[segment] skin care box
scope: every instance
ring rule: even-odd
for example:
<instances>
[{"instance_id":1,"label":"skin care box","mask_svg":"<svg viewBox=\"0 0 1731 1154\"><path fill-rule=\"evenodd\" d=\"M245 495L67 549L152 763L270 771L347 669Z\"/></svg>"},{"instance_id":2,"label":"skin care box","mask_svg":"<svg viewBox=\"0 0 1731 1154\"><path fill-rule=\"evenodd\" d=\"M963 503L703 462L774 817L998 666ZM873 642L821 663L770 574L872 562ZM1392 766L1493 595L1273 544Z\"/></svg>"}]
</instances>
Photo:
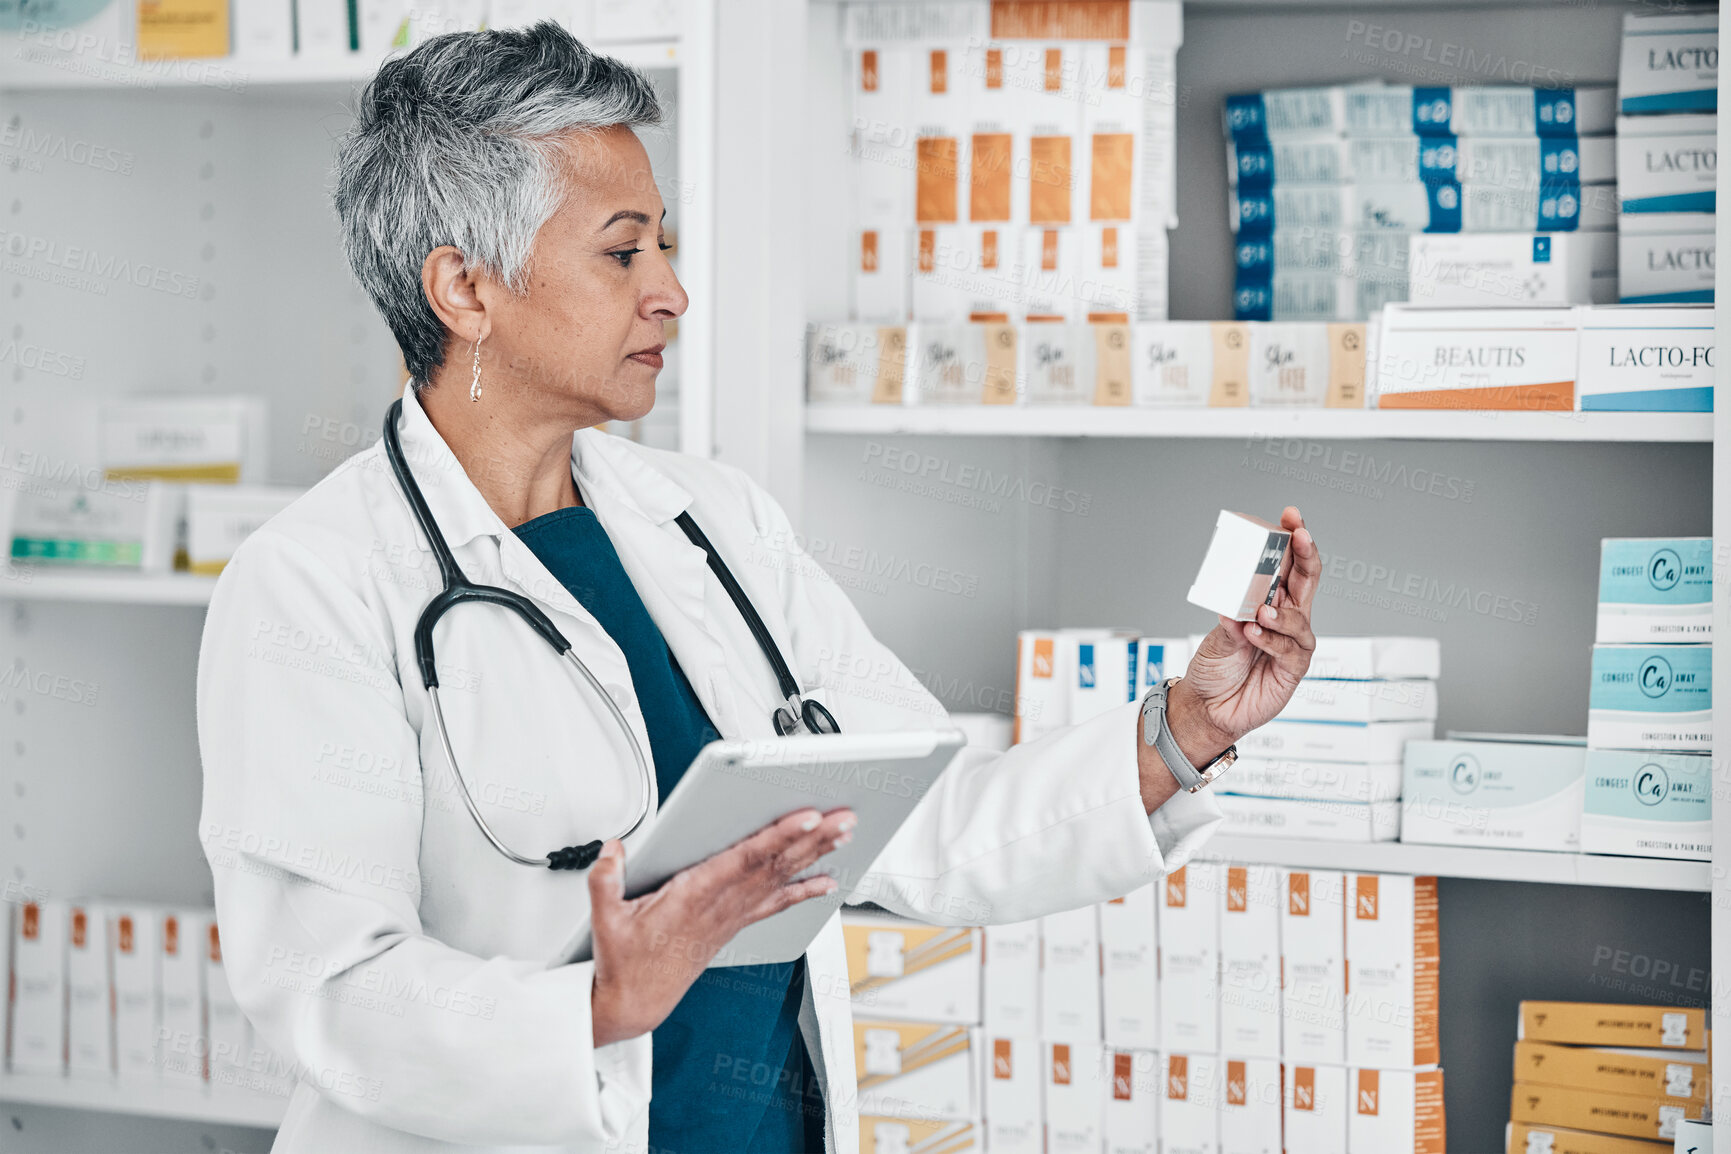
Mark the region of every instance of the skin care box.
<instances>
[{"instance_id":1,"label":"skin care box","mask_svg":"<svg viewBox=\"0 0 1731 1154\"><path fill-rule=\"evenodd\" d=\"M994 1036L1038 1037L1041 1024L1039 1005L1041 952L1039 919L983 927L982 988L982 1020L987 1031Z\"/></svg>"},{"instance_id":2,"label":"skin care box","mask_svg":"<svg viewBox=\"0 0 1731 1154\"><path fill-rule=\"evenodd\" d=\"M1584 309L1580 316L1580 344L1577 391L1582 410L1711 412L1713 405L1714 373L1714 314L1712 306L1652 307L1600 307Z\"/></svg>"},{"instance_id":3,"label":"skin care box","mask_svg":"<svg viewBox=\"0 0 1731 1154\"><path fill-rule=\"evenodd\" d=\"M68 906L62 901L43 899L12 907L12 944L10 1050L10 1067L13 1071L60 1075L66 1070L66 950L68 938Z\"/></svg>"},{"instance_id":4,"label":"skin care box","mask_svg":"<svg viewBox=\"0 0 1731 1154\"><path fill-rule=\"evenodd\" d=\"M1163 1093L1159 1111L1163 1154L1214 1154L1218 1149L1218 1128L1224 1081L1220 1058L1210 1053L1173 1053L1163 1055Z\"/></svg>"},{"instance_id":5,"label":"skin care box","mask_svg":"<svg viewBox=\"0 0 1731 1154\"><path fill-rule=\"evenodd\" d=\"M1595 645L1593 650L1587 737L1589 749L1614 749L1706 751L1712 747L1711 645Z\"/></svg>"},{"instance_id":6,"label":"skin care box","mask_svg":"<svg viewBox=\"0 0 1731 1154\"><path fill-rule=\"evenodd\" d=\"M1547 1154L1673 1154L1674 1146L1668 1142L1652 1142L1553 1126L1511 1122L1506 1129L1506 1154L1526 1154L1531 1150L1543 1151ZM1700 1154L1706 1154L1710 1147L1703 1148ZM1679 1126L1692 1125L1686 1122Z\"/></svg>"},{"instance_id":7,"label":"skin care box","mask_svg":"<svg viewBox=\"0 0 1731 1154\"><path fill-rule=\"evenodd\" d=\"M1716 241L1714 213L1632 213L1623 215L1618 221L1618 299L1625 304L1676 304L1713 303Z\"/></svg>"},{"instance_id":8,"label":"skin care box","mask_svg":"<svg viewBox=\"0 0 1731 1154\"><path fill-rule=\"evenodd\" d=\"M1225 1057L1218 1059L1226 1074L1219 1118L1220 1154L1280 1154L1282 1147L1282 1068L1278 1058L1246 1059Z\"/></svg>"},{"instance_id":9,"label":"skin care box","mask_svg":"<svg viewBox=\"0 0 1731 1154\"><path fill-rule=\"evenodd\" d=\"M965 927L943 928L849 912L842 919L853 1012L865 1018L890 1018L978 1025L980 1014L980 929Z\"/></svg>"},{"instance_id":10,"label":"skin care box","mask_svg":"<svg viewBox=\"0 0 1731 1154\"><path fill-rule=\"evenodd\" d=\"M1586 753L1585 793L1581 818L1581 848L1582 852L1707 861L1712 857L1712 796L1711 757L1705 754L1670 754L1592 749Z\"/></svg>"},{"instance_id":11,"label":"skin care box","mask_svg":"<svg viewBox=\"0 0 1731 1154\"><path fill-rule=\"evenodd\" d=\"M1564 1002L1524 1001L1520 1002L1517 1038L1557 1044L1676 1050L1703 1050L1706 1043L1705 1010L1659 1006Z\"/></svg>"},{"instance_id":12,"label":"skin care box","mask_svg":"<svg viewBox=\"0 0 1731 1154\"><path fill-rule=\"evenodd\" d=\"M1382 315L1374 388L1379 408L1573 411L1578 349L1577 320L1574 308L1535 309L1527 308L1460 310L1391 306Z\"/></svg>"},{"instance_id":13,"label":"skin care box","mask_svg":"<svg viewBox=\"0 0 1731 1154\"><path fill-rule=\"evenodd\" d=\"M1018 375L1024 385L1026 403L1042 405L1089 405L1094 402L1095 384L1093 373L1093 333L1087 324L1040 323L1024 326L1021 336Z\"/></svg>"},{"instance_id":14,"label":"skin care box","mask_svg":"<svg viewBox=\"0 0 1731 1154\"><path fill-rule=\"evenodd\" d=\"M1437 713L1436 683L1432 680L1415 678L1363 680L1329 679L1308 677L1301 679L1292 698L1278 716L1287 721L1364 722L1434 720Z\"/></svg>"},{"instance_id":15,"label":"skin care box","mask_svg":"<svg viewBox=\"0 0 1731 1154\"><path fill-rule=\"evenodd\" d=\"M1440 675L1440 641L1433 637L1375 636L1363 637L1323 636L1317 638L1308 674L1308 678L1354 680L1437 679Z\"/></svg>"},{"instance_id":16,"label":"skin care box","mask_svg":"<svg viewBox=\"0 0 1731 1154\"><path fill-rule=\"evenodd\" d=\"M1204 562L1186 598L1193 604L1229 618L1242 621L1253 620L1259 607L1272 603L1287 571L1291 531L1249 514L1220 511Z\"/></svg>"},{"instance_id":17,"label":"skin care box","mask_svg":"<svg viewBox=\"0 0 1731 1154\"><path fill-rule=\"evenodd\" d=\"M1561 1126L1650 1140L1673 1139L1677 1123L1684 1120L1702 1120L1709 1108L1703 1103L1680 1103L1652 1097L1607 1094L1598 1091L1515 1082L1511 1096L1511 1121Z\"/></svg>"},{"instance_id":18,"label":"skin care box","mask_svg":"<svg viewBox=\"0 0 1731 1154\"><path fill-rule=\"evenodd\" d=\"M161 913L160 941L162 950L159 966L161 1031L159 1035L158 1052L164 1076L171 1079L203 1081L206 1046L203 1016L201 941L199 931L200 919L183 911L174 910Z\"/></svg>"},{"instance_id":19,"label":"skin care box","mask_svg":"<svg viewBox=\"0 0 1731 1154\"><path fill-rule=\"evenodd\" d=\"M858 321L886 325L904 325L910 314L911 266L914 234L896 226L874 227L859 230L853 282L853 311Z\"/></svg>"},{"instance_id":20,"label":"skin care box","mask_svg":"<svg viewBox=\"0 0 1731 1154\"><path fill-rule=\"evenodd\" d=\"M808 329L808 399L811 403L866 404L902 404L908 356L909 327L900 325L850 324L820 324Z\"/></svg>"},{"instance_id":21,"label":"skin care box","mask_svg":"<svg viewBox=\"0 0 1731 1154\"><path fill-rule=\"evenodd\" d=\"M1134 403L1139 406L1158 407L1200 407L1208 404L1213 377L1213 328L1208 322L1154 322L1134 325L1132 336L1132 379Z\"/></svg>"},{"instance_id":22,"label":"skin care box","mask_svg":"<svg viewBox=\"0 0 1731 1154\"><path fill-rule=\"evenodd\" d=\"M1035 740L1068 724L1068 686L1070 678L1059 666L1059 632L1025 630L1018 633L1017 643L1018 663L1014 740L1018 743Z\"/></svg>"},{"instance_id":23,"label":"skin care box","mask_svg":"<svg viewBox=\"0 0 1731 1154\"><path fill-rule=\"evenodd\" d=\"M1139 671L1135 697L1138 701L1157 684L1169 677L1181 675L1186 671L1194 648L1188 638L1143 637L1138 640L1138 655Z\"/></svg>"},{"instance_id":24,"label":"skin care box","mask_svg":"<svg viewBox=\"0 0 1731 1154\"><path fill-rule=\"evenodd\" d=\"M1330 349L1327 327L1317 324L1270 323L1252 326L1250 364L1250 404L1262 407L1322 407L1327 397L1329 379Z\"/></svg>"},{"instance_id":25,"label":"skin care box","mask_svg":"<svg viewBox=\"0 0 1731 1154\"><path fill-rule=\"evenodd\" d=\"M1292 837L1323 841L1364 842L1394 841L1399 837L1400 805L1395 802L1365 803L1254 797L1235 794L1219 794L1216 799L1225 818L1224 832L1244 836Z\"/></svg>"},{"instance_id":26,"label":"skin care box","mask_svg":"<svg viewBox=\"0 0 1731 1154\"><path fill-rule=\"evenodd\" d=\"M1617 128L1619 187L1624 214L1689 212L1710 213L1715 210L1717 155L1716 114L1619 117Z\"/></svg>"},{"instance_id":27,"label":"skin care box","mask_svg":"<svg viewBox=\"0 0 1731 1154\"><path fill-rule=\"evenodd\" d=\"M159 976L161 925L159 912L145 907L130 907L112 910L109 934L113 949L115 1040L117 1072L122 1082L153 1082L158 1074L158 1047L160 991Z\"/></svg>"},{"instance_id":28,"label":"skin care box","mask_svg":"<svg viewBox=\"0 0 1731 1154\"><path fill-rule=\"evenodd\" d=\"M1516 1081L1602 1091L1606 1093L1654 1097L1681 1102L1708 1102L1710 1081L1706 1051L1678 1052L1590 1047L1566 1046L1523 1040L1515 1044L1514 1065Z\"/></svg>"},{"instance_id":29,"label":"skin care box","mask_svg":"<svg viewBox=\"0 0 1731 1154\"><path fill-rule=\"evenodd\" d=\"M911 350L913 362L911 403L922 405L947 405L1014 404L1017 399L1017 327L1004 323L921 324L913 327Z\"/></svg>"},{"instance_id":30,"label":"skin care box","mask_svg":"<svg viewBox=\"0 0 1731 1154\"><path fill-rule=\"evenodd\" d=\"M1440 1061L1438 996L1439 940L1436 878L1395 875L1352 874L1348 876L1349 902L1346 917L1347 998L1346 1009L1347 1057L1350 1064L1387 1070L1432 1067Z\"/></svg>"},{"instance_id":31,"label":"skin care box","mask_svg":"<svg viewBox=\"0 0 1731 1154\"><path fill-rule=\"evenodd\" d=\"M1041 917L1042 966L1040 1003L1042 1019L1040 1036L1047 1040L1094 1041L1102 1037L1100 932L1096 906L1090 905L1082 908Z\"/></svg>"},{"instance_id":32,"label":"skin care box","mask_svg":"<svg viewBox=\"0 0 1731 1154\"><path fill-rule=\"evenodd\" d=\"M1278 867L1262 865L1238 866L1227 866L1219 923L1220 957L1220 1051L1245 1058L1280 1058L1280 1005L1281 983L1279 931L1282 879Z\"/></svg>"},{"instance_id":33,"label":"skin care box","mask_svg":"<svg viewBox=\"0 0 1731 1154\"><path fill-rule=\"evenodd\" d=\"M1103 1036L1107 1045L1125 1050L1153 1050L1159 1047L1157 982L1159 965L1156 901L1157 884L1143 887L1128 895L1100 904L1098 911L1101 941Z\"/></svg>"},{"instance_id":34,"label":"skin care box","mask_svg":"<svg viewBox=\"0 0 1731 1154\"><path fill-rule=\"evenodd\" d=\"M1126 633L1095 636L1074 636L1066 639L1066 643L1075 647L1074 668L1077 676L1070 682L1069 723L1075 725L1135 700L1138 671L1139 640L1136 636Z\"/></svg>"},{"instance_id":35,"label":"skin care box","mask_svg":"<svg viewBox=\"0 0 1731 1154\"><path fill-rule=\"evenodd\" d=\"M208 1077L213 1084L237 1084L246 1066L250 1044L248 1023L234 998L223 964L219 931L215 919L207 917L202 928L202 948L206 1002L206 1030L208 1042Z\"/></svg>"},{"instance_id":36,"label":"skin care box","mask_svg":"<svg viewBox=\"0 0 1731 1154\"><path fill-rule=\"evenodd\" d=\"M1095 1154L1102 1149L1106 1092L1102 1075L1104 1051L1096 1041L1042 1043L1046 1154Z\"/></svg>"},{"instance_id":37,"label":"skin care box","mask_svg":"<svg viewBox=\"0 0 1731 1154\"><path fill-rule=\"evenodd\" d=\"M1675 15L1625 13L1618 86L1619 108L1623 114L1710 112L1717 108L1718 13L1716 9Z\"/></svg>"},{"instance_id":38,"label":"skin care box","mask_svg":"<svg viewBox=\"0 0 1731 1154\"><path fill-rule=\"evenodd\" d=\"M1348 1071L1343 1065L1296 1065L1290 1058L1283 1071L1285 1154L1336 1154L1347 1149Z\"/></svg>"},{"instance_id":39,"label":"skin care box","mask_svg":"<svg viewBox=\"0 0 1731 1154\"><path fill-rule=\"evenodd\" d=\"M1158 885L1158 929L1160 953L1159 1021L1163 1050L1176 1053L1215 1053L1219 1044L1219 930L1227 868L1218 862L1193 862L1166 875Z\"/></svg>"},{"instance_id":40,"label":"skin care box","mask_svg":"<svg viewBox=\"0 0 1731 1154\"><path fill-rule=\"evenodd\" d=\"M1442 1070L1420 1071L1360 1067L1348 1070L1348 1083L1354 1093L1347 1114L1347 1149L1353 1151L1374 1151L1378 1154L1446 1154L1446 1125Z\"/></svg>"},{"instance_id":41,"label":"skin care box","mask_svg":"<svg viewBox=\"0 0 1731 1154\"><path fill-rule=\"evenodd\" d=\"M266 402L260 397L233 396L225 397L135 397L103 404L100 419L101 456L105 475L110 480L136 480L265 483L267 470Z\"/></svg>"},{"instance_id":42,"label":"skin care box","mask_svg":"<svg viewBox=\"0 0 1731 1154\"><path fill-rule=\"evenodd\" d=\"M987 1146L993 1152L1007 1151L1011 1154L1043 1154L1044 1137L1041 1110L1042 1078L1042 1053L1040 1043L1032 1038L1001 1036L985 1031L985 1071L983 1081L984 1126Z\"/></svg>"},{"instance_id":43,"label":"skin care box","mask_svg":"<svg viewBox=\"0 0 1731 1154\"><path fill-rule=\"evenodd\" d=\"M114 1073L112 1018L112 990L107 923L103 909L81 904L70 908L66 971L67 989L67 1064L69 1072L107 1077Z\"/></svg>"},{"instance_id":44,"label":"skin care box","mask_svg":"<svg viewBox=\"0 0 1731 1154\"><path fill-rule=\"evenodd\" d=\"M861 1020L854 1020L856 1070L858 1075L860 1113L913 1118L968 1118L978 1116L976 1074L978 1032L961 1025Z\"/></svg>"},{"instance_id":45,"label":"skin care box","mask_svg":"<svg viewBox=\"0 0 1731 1154\"><path fill-rule=\"evenodd\" d=\"M1163 1064L1160 1055L1148 1050L1107 1049L1104 1072L1107 1077L1104 1111L1105 1154L1158 1154L1162 1134L1159 1114L1160 1098L1165 1088ZM1167 1128L1168 1142L1172 1131Z\"/></svg>"},{"instance_id":46,"label":"skin care box","mask_svg":"<svg viewBox=\"0 0 1731 1154\"><path fill-rule=\"evenodd\" d=\"M1361 724L1288 721L1276 719L1245 735L1237 742L1241 756L1289 760L1384 764L1402 760L1404 747L1408 741L1431 739L1434 735L1434 723L1429 721L1381 722Z\"/></svg>"},{"instance_id":47,"label":"skin care box","mask_svg":"<svg viewBox=\"0 0 1731 1154\"><path fill-rule=\"evenodd\" d=\"M1456 308L1567 305L1590 304L1595 267L1602 263L1615 265L1615 239L1610 233L1522 233L1418 234L1409 237L1410 294L1413 300L1431 306Z\"/></svg>"},{"instance_id":48,"label":"skin care box","mask_svg":"<svg viewBox=\"0 0 1731 1154\"><path fill-rule=\"evenodd\" d=\"M1397 762L1375 764L1241 757L1234 763L1230 782L1222 781L1215 793L1229 792L1256 797L1363 803L1400 800L1402 787L1403 766Z\"/></svg>"},{"instance_id":49,"label":"skin care box","mask_svg":"<svg viewBox=\"0 0 1731 1154\"><path fill-rule=\"evenodd\" d=\"M1344 1062L1345 1050L1344 875L1338 872L1288 870L1282 876L1284 899L1279 929L1285 981L1282 1003L1283 1029L1283 1055L1288 1062Z\"/></svg>"},{"instance_id":50,"label":"skin care box","mask_svg":"<svg viewBox=\"0 0 1731 1154\"><path fill-rule=\"evenodd\" d=\"M861 1154L907 1154L912 1151L941 1150L948 1154L966 1154L983 1149L981 1138L982 1127L969 1120L924 1120L863 1115L858 1120Z\"/></svg>"},{"instance_id":51,"label":"skin care box","mask_svg":"<svg viewBox=\"0 0 1731 1154\"><path fill-rule=\"evenodd\" d=\"M132 569L163 573L173 565L177 532L185 497L184 486L136 480L108 480L99 488L46 484L8 489L0 497L0 523L5 523L11 561Z\"/></svg>"},{"instance_id":52,"label":"skin care box","mask_svg":"<svg viewBox=\"0 0 1731 1154\"><path fill-rule=\"evenodd\" d=\"M257 529L306 491L298 487L242 485L189 485L187 489L187 549L189 568L193 573L212 576L219 574L243 541Z\"/></svg>"},{"instance_id":53,"label":"skin care box","mask_svg":"<svg viewBox=\"0 0 1731 1154\"><path fill-rule=\"evenodd\" d=\"M1422 740L1407 743L1404 766L1402 840L1445 845L1489 846L1562 852L1579 852L1586 751L1578 738L1560 738L1555 741Z\"/></svg>"}]
</instances>

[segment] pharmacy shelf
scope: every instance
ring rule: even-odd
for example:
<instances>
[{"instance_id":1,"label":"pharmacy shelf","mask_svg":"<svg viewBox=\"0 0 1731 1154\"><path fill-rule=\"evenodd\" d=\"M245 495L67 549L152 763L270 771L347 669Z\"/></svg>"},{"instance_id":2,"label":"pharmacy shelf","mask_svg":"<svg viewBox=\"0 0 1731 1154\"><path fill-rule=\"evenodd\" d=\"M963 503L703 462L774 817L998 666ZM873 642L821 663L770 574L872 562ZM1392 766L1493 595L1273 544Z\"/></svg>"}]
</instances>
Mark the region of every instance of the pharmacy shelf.
<instances>
[{"instance_id":1,"label":"pharmacy shelf","mask_svg":"<svg viewBox=\"0 0 1731 1154\"><path fill-rule=\"evenodd\" d=\"M1237 836L1216 836L1205 845L1200 856L1208 860L1279 865L1289 867L1643 889L1707 892L1711 889L1712 863L1580 854L1441 846L1401 843L1353 843Z\"/></svg>"},{"instance_id":2,"label":"pharmacy shelf","mask_svg":"<svg viewBox=\"0 0 1731 1154\"><path fill-rule=\"evenodd\" d=\"M213 1090L208 1087L167 1083L128 1086L108 1079L0 1072L0 1102L20 1103L275 1129L280 1125L289 1100L245 1090Z\"/></svg>"},{"instance_id":3,"label":"pharmacy shelf","mask_svg":"<svg viewBox=\"0 0 1731 1154\"><path fill-rule=\"evenodd\" d=\"M806 432L821 434L914 434L1091 437L1383 439L1466 441L1711 442L1712 413L1399 411L1303 409L1170 409L1129 407L812 405L806 407Z\"/></svg>"},{"instance_id":4,"label":"pharmacy shelf","mask_svg":"<svg viewBox=\"0 0 1731 1154\"><path fill-rule=\"evenodd\" d=\"M103 571L70 571L30 565L10 566L0 567L0 600L75 601L190 606L208 605L217 578L179 572L155 574Z\"/></svg>"},{"instance_id":5,"label":"pharmacy shelf","mask_svg":"<svg viewBox=\"0 0 1731 1154\"><path fill-rule=\"evenodd\" d=\"M383 60L375 56L354 53L326 58L300 56L283 59L218 58L127 62L82 59L76 55L8 62L7 74L0 81L0 91L110 91L199 90L205 93L239 95L256 90L318 86L350 86L370 80ZM615 43L592 42L591 47L642 69L676 67L682 62L679 40L666 39Z\"/></svg>"}]
</instances>

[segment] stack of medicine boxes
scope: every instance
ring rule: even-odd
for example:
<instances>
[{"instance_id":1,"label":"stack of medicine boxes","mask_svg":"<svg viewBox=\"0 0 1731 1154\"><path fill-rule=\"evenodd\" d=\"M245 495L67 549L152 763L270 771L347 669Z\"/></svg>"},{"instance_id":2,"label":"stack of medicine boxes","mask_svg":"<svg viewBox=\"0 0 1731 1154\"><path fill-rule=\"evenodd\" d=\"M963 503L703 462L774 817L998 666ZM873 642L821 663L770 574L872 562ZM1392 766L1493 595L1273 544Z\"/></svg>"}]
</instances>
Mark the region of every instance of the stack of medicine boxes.
<instances>
[{"instance_id":1,"label":"stack of medicine boxes","mask_svg":"<svg viewBox=\"0 0 1731 1154\"><path fill-rule=\"evenodd\" d=\"M1227 821L1224 833L1350 841L1394 841L1399 831L1403 749L1407 742L1431 739L1437 714L1437 681L1440 671L1440 645L1436 638L1416 637L1318 637L1308 675L1277 719L1239 739L1239 760L1214 789Z\"/></svg>"},{"instance_id":2,"label":"stack of medicine boxes","mask_svg":"<svg viewBox=\"0 0 1731 1154\"><path fill-rule=\"evenodd\" d=\"M1673 1140L1688 1123L1708 1117L1711 1076L1704 1010L1670 1006L1522 1001L1520 1005L1506 1152L1510 1154L1544 1151L1554 1154L1666 1154L1686 1148Z\"/></svg>"},{"instance_id":3,"label":"stack of medicine boxes","mask_svg":"<svg viewBox=\"0 0 1731 1154\"><path fill-rule=\"evenodd\" d=\"M1708 860L1711 856L1711 779L1712 711L1711 661L1712 539L1607 538L1602 543L1596 643L1593 649L1581 838L1582 852Z\"/></svg>"},{"instance_id":4,"label":"stack of medicine boxes","mask_svg":"<svg viewBox=\"0 0 1731 1154\"><path fill-rule=\"evenodd\" d=\"M1390 301L1490 306L1587 303L1593 272L1615 269L1615 204L1612 94L1608 89L1460 88L1399 86L1372 82L1335 87L1273 90L1228 96L1225 111L1236 272L1234 312L1240 320L1365 320ZM1613 300L1607 275L1603 300Z\"/></svg>"},{"instance_id":5,"label":"stack of medicine boxes","mask_svg":"<svg viewBox=\"0 0 1731 1154\"><path fill-rule=\"evenodd\" d=\"M128 904L102 904L41 899L6 904L10 923L0 937L10 956L0 961L11 996L5 1001L8 1069L15 1073L111 1080L125 1085L208 1084L215 1090L288 1095L297 1076L291 1066L258 1042L233 998L221 963L221 946L213 911Z\"/></svg>"},{"instance_id":6,"label":"stack of medicine boxes","mask_svg":"<svg viewBox=\"0 0 1731 1154\"><path fill-rule=\"evenodd\" d=\"M1175 53L1182 36L1181 6L1173 0L1139 0L1107 10L1086 5L993 5L984 0L943 0L923 5L846 4L842 16L852 78L857 219L853 314L862 338L887 349L896 368L858 383L870 401L928 404L1093 403L1097 387L1117 391L1112 403L1130 403L1129 324L1166 317L1167 229L1175 225Z\"/></svg>"},{"instance_id":7,"label":"stack of medicine boxes","mask_svg":"<svg viewBox=\"0 0 1731 1154\"><path fill-rule=\"evenodd\" d=\"M1625 14L1618 90L1617 159L1623 206L1618 220L1620 300L1626 303L1701 303L1714 301L1718 15L1715 9L1677 14Z\"/></svg>"}]
</instances>

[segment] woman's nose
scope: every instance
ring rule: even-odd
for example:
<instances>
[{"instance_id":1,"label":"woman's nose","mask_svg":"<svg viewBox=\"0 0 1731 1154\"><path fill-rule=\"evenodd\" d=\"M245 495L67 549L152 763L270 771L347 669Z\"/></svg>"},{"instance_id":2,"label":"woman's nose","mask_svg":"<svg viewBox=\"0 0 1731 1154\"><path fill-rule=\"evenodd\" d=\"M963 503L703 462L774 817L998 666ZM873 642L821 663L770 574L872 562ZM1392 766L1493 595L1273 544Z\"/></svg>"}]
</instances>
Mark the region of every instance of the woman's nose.
<instances>
[{"instance_id":1,"label":"woman's nose","mask_svg":"<svg viewBox=\"0 0 1731 1154\"><path fill-rule=\"evenodd\" d=\"M652 319L675 319L682 315L689 307L689 299L670 263L664 260L662 272L643 300L647 316Z\"/></svg>"}]
</instances>

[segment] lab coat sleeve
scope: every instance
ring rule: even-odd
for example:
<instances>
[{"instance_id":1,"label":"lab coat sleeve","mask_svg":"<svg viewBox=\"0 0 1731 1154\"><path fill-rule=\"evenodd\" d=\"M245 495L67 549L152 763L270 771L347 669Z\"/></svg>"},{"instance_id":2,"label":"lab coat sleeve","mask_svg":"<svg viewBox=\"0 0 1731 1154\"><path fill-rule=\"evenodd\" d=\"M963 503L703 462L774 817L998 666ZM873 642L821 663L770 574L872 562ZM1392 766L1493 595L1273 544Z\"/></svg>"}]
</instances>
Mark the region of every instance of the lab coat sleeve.
<instances>
[{"instance_id":1,"label":"lab coat sleeve","mask_svg":"<svg viewBox=\"0 0 1731 1154\"><path fill-rule=\"evenodd\" d=\"M210 603L198 668L197 713L205 782L200 836L213 872L225 967L237 1000L261 1036L330 1100L381 1125L449 1142L528 1145L624 1142L631 1119L647 1108L647 1039L601 1048L592 1046L590 963L545 969L545 960L471 956L427 936L418 919L422 801L417 734L406 718L392 641L361 595L297 540L266 528L248 539L225 570ZM355 788L356 764L400 767L380 777L388 788Z\"/></svg>"},{"instance_id":2,"label":"lab coat sleeve","mask_svg":"<svg viewBox=\"0 0 1731 1154\"><path fill-rule=\"evenodd\" d=\"M1149 815L1141 800L1137 754L1139 703L1127 703L1100 716L1001 753L967 749L947 768L865 877L841 880L849 901L872 901L921 920L950 924L1009 923L1120 896L1187 862L1224 819L1209 793L1178 793ZM787 554L766 570L775 573L799 675L821 694L845 732L927 729L947 725L947 712L894 654L874 637L845 593L808 554L776 501L751 485L759 546Z\"/></svg>"}]
</instances>

